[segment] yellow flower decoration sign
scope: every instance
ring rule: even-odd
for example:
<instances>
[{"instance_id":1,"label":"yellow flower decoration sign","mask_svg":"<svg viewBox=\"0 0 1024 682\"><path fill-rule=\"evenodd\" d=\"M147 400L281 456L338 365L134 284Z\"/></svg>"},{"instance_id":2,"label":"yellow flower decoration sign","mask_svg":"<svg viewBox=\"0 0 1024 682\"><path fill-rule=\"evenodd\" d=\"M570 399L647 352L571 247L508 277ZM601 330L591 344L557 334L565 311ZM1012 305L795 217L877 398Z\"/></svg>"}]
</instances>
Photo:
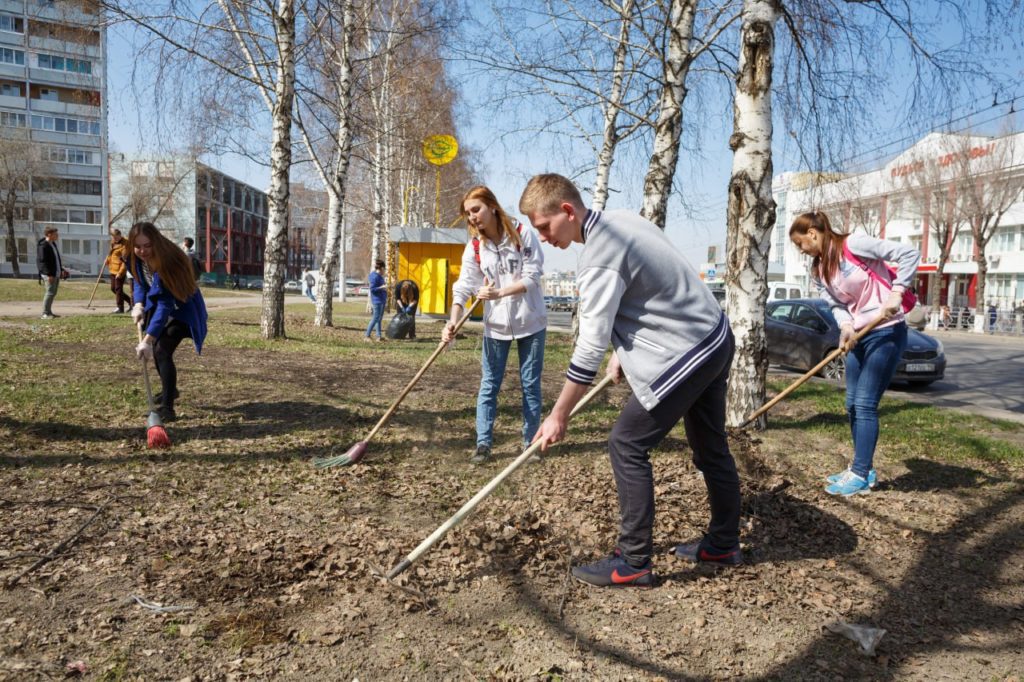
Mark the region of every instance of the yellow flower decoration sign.
<instances>
[{"instance_id":1,"label":"yellow flower decoration sign","mask_svg":"<svg viewBox=\"0 0 1024 682\"><path fill-rule=\"evenodd\" d=\"M437 166L441 166L450 162L456 157L458 150L458 144L455 138L449 135L433 135L426 138L423 143L423 153L428 162Z\"/></svg>"}]
</instances>

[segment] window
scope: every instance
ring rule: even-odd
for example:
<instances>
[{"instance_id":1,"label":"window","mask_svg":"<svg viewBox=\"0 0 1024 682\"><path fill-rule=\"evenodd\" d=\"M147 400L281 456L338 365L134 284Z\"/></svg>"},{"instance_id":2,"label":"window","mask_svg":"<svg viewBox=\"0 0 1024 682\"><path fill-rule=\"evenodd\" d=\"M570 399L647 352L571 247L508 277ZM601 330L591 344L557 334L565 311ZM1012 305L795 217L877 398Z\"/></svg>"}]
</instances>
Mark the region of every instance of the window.
<instances>
[{"instance_id":1,"label":"window","mask_svg":"<svg viewBox=\"0 0 1024 682\"><path fill-rule=\"evenodd\" d=\"M15 242L18 252L18 263L28 263L28 251L27 238L16 238ZM9 262L8 254L7 250L8 246L6 239L0 236L0 256L3 260L3 262Z\"/></svg>"},{"instance_id":2,"label":"window","mask_svg":"<svg viewBox=\"0 0 1024 682\"><path fill-rule=\"evenodd\" d=\"M0 95L14 97L23 97L23 90L19 84L11 83L0 83Z\"/></svg>"},{"instance_id":3,"label":"window","mask_svg":"<svg viewBox=\"0 0 1024 682\"><path fill-rule=\"evenodd\" d=\"M76 194L94 196L102 195L102 185L101 181L80 179L62 178L38 177L33 179L33 187L35 191L63 194Z\"/></svg>"},{"instance_id":4,"label":"window","mask_svg":"<svg viewBox=\"0 0 1024 682\"><path fill-rule=\"evenodd\" d=\"M17 17L3 14L0 14L0 31L22 34L24 34L24 21L21 17Z\"/></svg>"},{"instance_id":5,"label":"window","mask_svg":"<svg viewBox=\"0 0 1024 682\"><path fill-rule=\"evenodd\" d=\"M973 236L970 232L964 233L962 232L958 234L951 250L950 261L955 262L962 262L972 260L973 256Z\"/></svg>"},{"instance_id":6,"label":"window","mask_svg":"<svg viewBox=\"0 0 1024 682\"><path fill-rule=\"evenodd\" d=\"M59 101L59 96L58 91L54 89L40 88L39 93L39 99L49 101Z\"/></svg>"},{"instance_id":7,"label":"window","mask_svg":"<svg viewBox=\"0 0 1024 682\"><path fill-rule=\"evenodd\" d=\"M789 322L791 312L794 306L791 304L782 304L770 309L768 314L771 319L784 322Z\"/></svg>"},{"instance_id":8,"label":"window","mask_svg":"<svg viewBox=\"0 0 1024 682\"><path fill-rule=\"evenodd\" d=\"M62 249L65 255L80 255L80 241L75 239L65 239L61 241Z\"/></svg>"},{"instance_id":9,"label":"window","mask_svg":"<svg viewBox=\"0 0 1024 682\"><path fill-rule=\"evenodd\" d=\"M161 178L174 178L174 161L162 161L157 163L157 175Z\"/></svg>"},{"instance_id":10,"label":"window","mask_svg":"<svg viewBox=\"0 0 1024 682\"><path fill-rule=\"evenodd\" d=\"M24 66L25 62L25 54L23 51L0 47L0 63L15 64L13 65Z\"/></svg>"},{"instance_id":11,"label":"window","mask_svg":"<svg viewBox=\"0 0 1024 682\"><path fill-rule=\"evenodd\" d=\"M31 118L32 128L39 130L46 130L60 132L65 132L97 136L100 134L100 125L98 120L84 119L74 119L59 117L39 115L34 114Z\"/></svg>"},{"instance_id":12,"label":"window","mask_svg":"<svg viewBox=\"0 0 1024 682\"><path fill-rule=\"evenodd\" d=\"M1000 227L995 234L988 250L992 253L1003 252L1012 252L1020 250L1017 246L1017 236L1021 231L1021 226L1008 226Z\"/></svg>"},{"instance_id":13,"label":"window","mask_svg":"<svg viewBox=\"0 0 1024 682\"><path fill-rule=\"evenodd\" d=\"M91 61L71 58L58 55L39 54L37 57L37 64L40 69L44 69L91 75L92 71L91 67L92 65Z\"/></svg>"},{"instance_id":14,"label":"window","mask_svg":"<svg viewBox=\"0 0 1024 682\"><path fill-rule=\"evenodd\" d=\"M77 223L81 224L86 222L85 211L81 209L68 209L68 222L73 223Z\"/></svg>"},{"instance_id":15,"label":"window","mask_svg":"<svg viewBox=\"0 0 1024 682\"><path fill-rule=\"evenodd\" d=\"M13 127L22 128L27 126L27 118L25 114L5 111L0 111L0 126L7 127Z\"/></svg>"}]
</instances>

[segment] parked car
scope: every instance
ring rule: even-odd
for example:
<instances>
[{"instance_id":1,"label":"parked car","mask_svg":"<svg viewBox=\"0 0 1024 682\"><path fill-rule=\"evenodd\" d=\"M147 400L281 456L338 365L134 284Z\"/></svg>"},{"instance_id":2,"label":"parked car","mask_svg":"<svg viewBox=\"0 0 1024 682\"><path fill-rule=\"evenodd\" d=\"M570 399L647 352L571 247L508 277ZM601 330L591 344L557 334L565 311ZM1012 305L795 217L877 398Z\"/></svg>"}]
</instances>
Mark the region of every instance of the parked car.
<instances>
[{"instance_id":1,"label":"parked car","mask_svg":"<svg viewBox=\"0 0 1024 682\"><path fill-rule=\"evenodd\" d=\"M346 279L346 295L358 295L357 293L360 287L368 286L368 283L362 280L354 279Z\"/></svg>"},{"instance_id":2,"label":"parked car","mask_svg":"<svg viewBox=\"0 0 1024 682\"><path fill-rule=\"evenodd\" d=\"M249 279L245 286L247 289L262 290L264 285L264 279Z\"/></svg>"},{"instance_id":3,"label":"parked car","mask_svg":"<svg viewBox=\"0 0 1024 682\"><path fill-rule=\"evenodd\" d=\"M828 305L823 299L795 299L768 303L765 326L769 363L807 370L813 367L838 346L840 331ZM927 385L943 378L947 362L941 342L914 329L908 329L908 344L897 367L893 382L905 382L917 386ZM822 370L821 375L827 378L839 380L845 377L845 357L840 355Z\"/></svg>"},{"instance_id":4,"label":"parked car","mask_svg":"<svg viewBox=\"0 0 1024 682\"><path fill-rule=\"evenodd\" d=\"M793 282L778 281L778 282L768 282L768 294L767 301L798 299L804 298L803 288L799 283Z\"/></svg>"},{"instance_id":5,"label":"parked car","mask_svg":"<svg viewBox=\"0 0 1024 682\"><path fill-rule=\"evenodd\" d=\"M301 284L296 280L288 280L284 285L285 291L290 291L301 292Z\"/></svg>"}]
</instances>

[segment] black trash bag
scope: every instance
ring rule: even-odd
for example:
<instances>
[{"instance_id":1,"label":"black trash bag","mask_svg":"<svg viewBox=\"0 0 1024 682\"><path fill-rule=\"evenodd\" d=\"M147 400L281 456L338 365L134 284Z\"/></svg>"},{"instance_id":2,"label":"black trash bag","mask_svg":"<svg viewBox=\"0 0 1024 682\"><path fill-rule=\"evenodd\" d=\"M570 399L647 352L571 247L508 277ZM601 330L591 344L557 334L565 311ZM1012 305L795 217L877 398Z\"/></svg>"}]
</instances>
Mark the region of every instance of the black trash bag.
<instances>
[{"instance_id":1,"label":"black trash bag","mask_svg":"<svg viewBox=\"0 0 1024 682\"><path fill-rule=\"evenodd\" d=\"M396 313L389 323L386 332L387 339L404 339L408 337L414 323L414 317L403 312Z\"/></svg>"}]
</instances>

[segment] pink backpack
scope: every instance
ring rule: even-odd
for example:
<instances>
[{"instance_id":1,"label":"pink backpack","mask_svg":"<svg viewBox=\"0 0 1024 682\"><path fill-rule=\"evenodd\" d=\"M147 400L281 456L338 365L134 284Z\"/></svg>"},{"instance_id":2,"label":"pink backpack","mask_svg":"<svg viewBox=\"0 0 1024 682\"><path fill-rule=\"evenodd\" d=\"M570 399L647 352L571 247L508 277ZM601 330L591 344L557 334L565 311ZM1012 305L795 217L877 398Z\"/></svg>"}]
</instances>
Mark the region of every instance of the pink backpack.
<instances>
[{"instance_id":1,"label":"pink backpack","mask_svg":"<svg viewBox=\"0 0 1024 682\"><path fill-rule=\"evenodd\" d=\"M896 277L897 271L886 263L883 263L889 275L889 280L887 281L852 253L847 244L847 240L843 240L843 247L844 258L848 261L859 267L867 273L869 277L881 283L891 290L892 284ZM918 300L916 294L908 288L904 291L902 299L902 308L904 313L911 311L917 304Z\"/></svg>"}]
</instances>

